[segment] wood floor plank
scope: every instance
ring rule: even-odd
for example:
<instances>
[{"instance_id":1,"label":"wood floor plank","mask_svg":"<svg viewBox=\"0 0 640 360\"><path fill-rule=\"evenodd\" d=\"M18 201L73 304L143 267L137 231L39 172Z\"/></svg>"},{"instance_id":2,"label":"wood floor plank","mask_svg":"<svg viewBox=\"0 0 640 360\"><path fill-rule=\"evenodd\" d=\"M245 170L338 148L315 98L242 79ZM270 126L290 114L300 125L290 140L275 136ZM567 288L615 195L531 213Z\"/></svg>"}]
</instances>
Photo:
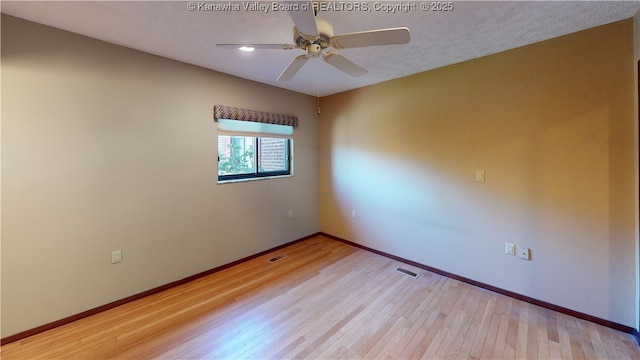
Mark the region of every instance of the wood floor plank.
<instances>
[{"instance_id":1,"label":"wood floor plank","mask_svg":"<svg viewBox=\"0 0 640 360\"><path fill-rule=\"evenodd\" d=\"M509 320L507 315L503 313L500 316L500 322L497 335L496 336L496 343L493 352L490 357L492 359L502 359L504 356L507 339L508 332Z\"/></svg>"},{"instance_id":2,"label":"wood floor plank","mask_svg":"<svg viewBox=\"0 0 640 360\"><path fill-rule=\"evenodd\" d=\"M2 359L274 359L296 358L323 359L536 359L640 359L640 349L630 335L485 290L323 237L317 236L199 279L95 315L1 347ZM420 276L412 278L395 270L398 266L415 272ZM271 264L267 259L284 254L285 258Z\"/></svg>"}]
</instances>

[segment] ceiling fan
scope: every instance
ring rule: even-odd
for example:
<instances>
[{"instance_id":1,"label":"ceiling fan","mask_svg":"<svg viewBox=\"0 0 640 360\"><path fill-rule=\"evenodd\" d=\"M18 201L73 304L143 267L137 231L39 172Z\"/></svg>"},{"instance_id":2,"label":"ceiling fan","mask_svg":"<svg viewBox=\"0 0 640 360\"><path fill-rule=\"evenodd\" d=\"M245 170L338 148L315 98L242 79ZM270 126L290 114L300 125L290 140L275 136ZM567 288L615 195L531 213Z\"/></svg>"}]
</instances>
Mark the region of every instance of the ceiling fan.
<instances>
[{"instance_id":1,"label":"ceiling fan","mask_svg":"<svg viewBox=\"0 0 640 360\"><path fill-rule=\"evenodd\" d=\"M292 79L309 59L322 57L325 62L354 77L358 77L366 74L367 70L354 63L342 55L330 49L341 49L384 45L405 44L410 41L410 30L406 27L401 27L371 30L334 35L333 26L327 21L316 17L317 6L298 6L302 3L310 4L309 2L285 1L285 4L289 5L289 13L295 25L293 29L293 36L294 44L217 44L218 47L251 51L258 49L277 49L284 50L299 49L304 50L305 54L297 56L279 76L276 81L286 81Z\"/></svg>"}]
</instances>

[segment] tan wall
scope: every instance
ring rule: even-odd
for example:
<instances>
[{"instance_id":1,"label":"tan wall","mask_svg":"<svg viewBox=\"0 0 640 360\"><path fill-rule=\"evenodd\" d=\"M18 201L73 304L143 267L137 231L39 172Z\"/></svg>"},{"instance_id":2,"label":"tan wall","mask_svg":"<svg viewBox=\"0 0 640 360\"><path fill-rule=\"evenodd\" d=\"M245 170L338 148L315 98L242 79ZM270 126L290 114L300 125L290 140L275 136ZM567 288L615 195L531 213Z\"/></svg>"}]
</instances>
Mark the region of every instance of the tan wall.
<instances>
[{"instance_id":1,"label":"tan wall","mask_svg":"<svg viewBox=\"0 0 640 360\"><path fill-rule=\"evenodd\" d=\"M627 20L525 47L353 91L323 98L320 122L320 208L321 230L357 243L534 298L630 326L636 325L634 233L634 138L633 21ZM504 254L505 241L531 248L532 261L526 261ZM486 182L474 182L475 170L485 170Z\"/></svg>"},{"instance_id":2,"label":"tan wall","mask_svg":"<svg viewBox=\"0 0 640 360\"><path fill-rule=\"evenodd\" d=\"M241 258L319 231L318 198L316 100L311 97L247 81L2 15L2 336L5 337ZM295 176L291 178L216 185L217 129L212 117L214 103L298 115L302 124L295 131ZM124 262L114 265L110 263L111 250L123 249ZM294 210L294 218L287 218L288 209Z\"/></svg>"}]
</instances>

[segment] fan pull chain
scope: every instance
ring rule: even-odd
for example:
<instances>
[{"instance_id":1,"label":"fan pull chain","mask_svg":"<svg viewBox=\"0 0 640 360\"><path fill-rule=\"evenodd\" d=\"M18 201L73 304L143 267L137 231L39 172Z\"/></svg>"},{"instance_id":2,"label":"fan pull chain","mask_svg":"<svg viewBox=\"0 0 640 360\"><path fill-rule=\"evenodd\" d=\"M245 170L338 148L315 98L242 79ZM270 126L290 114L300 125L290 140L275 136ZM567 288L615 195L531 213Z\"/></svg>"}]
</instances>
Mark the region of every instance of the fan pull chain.
<instances>
[{"instance_id":1,"label":"fan pull chain","mask_svg":"<svg viewBox=\"0 0 640 360\"><path fill-rule=\"evenodd\" d=\"M319 117L320 113L320 103L319 86L319 81L318 79L317 92L317 114Z\"/></svg>"}]
</instances>

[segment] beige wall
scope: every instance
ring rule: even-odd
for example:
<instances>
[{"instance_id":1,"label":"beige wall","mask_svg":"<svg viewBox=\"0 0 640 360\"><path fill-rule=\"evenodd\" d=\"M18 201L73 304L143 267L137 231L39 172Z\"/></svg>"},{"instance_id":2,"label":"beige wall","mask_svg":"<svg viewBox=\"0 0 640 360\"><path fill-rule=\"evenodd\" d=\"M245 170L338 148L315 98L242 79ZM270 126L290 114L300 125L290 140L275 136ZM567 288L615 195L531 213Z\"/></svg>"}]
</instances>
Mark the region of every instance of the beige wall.
<instances>
[{"instance_id":1,"label":"beige wall","mask_svg":"<svg viewBox=\"0 0 640 360\"><path fill-rule=\"evenodd\" d=\"M247 81L2 15L2 338L230 262L319 231L316 100L311 97ZM218 185L216 168L217 130L212 117L214 103L299 115L301 125L295 132L295 177ZM123 249L124 262L114 265L110 263L111 250ZM287 218L288 209L294 210L294 218Z\"/></svg>"},{"instance_id":2,"label":"beige wall","mask_svg":"<svg viewBox=\"0 0 640 360\"><path fill-rule=\"evenodd\" d=\"M508 290L629 326L636 326L635 269L634 108L633 22L628 20L490 56L345 93L323 98L320 122L320 204L321 230L354 242ZM532 261L525 261L504 254L505 241L531 248ZM474 182L475 170L485 170L486 182Z\"/></svg>"}]
</instances>

